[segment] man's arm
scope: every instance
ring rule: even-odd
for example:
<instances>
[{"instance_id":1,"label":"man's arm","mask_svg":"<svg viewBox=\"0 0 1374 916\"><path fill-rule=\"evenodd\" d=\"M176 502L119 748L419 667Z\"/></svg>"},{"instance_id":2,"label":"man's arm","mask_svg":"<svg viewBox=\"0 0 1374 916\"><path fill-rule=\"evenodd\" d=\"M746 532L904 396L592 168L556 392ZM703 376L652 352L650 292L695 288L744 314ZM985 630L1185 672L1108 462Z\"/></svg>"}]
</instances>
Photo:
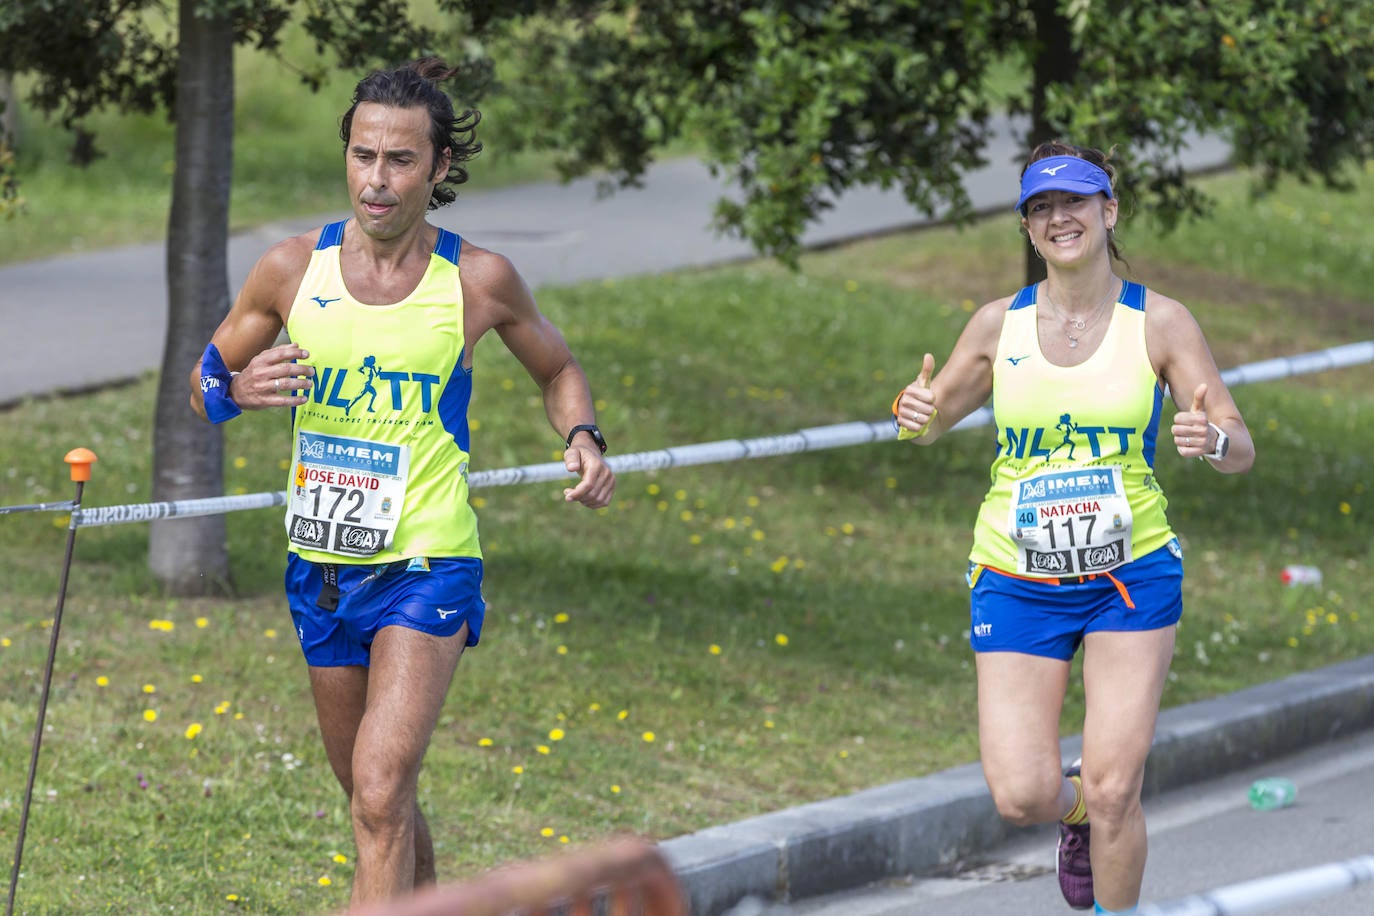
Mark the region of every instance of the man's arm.
<instances>
[{"instance_id":1,"label":"man's arm","mask_svg":"<svg viewBox=\"0 0 1374 916\"><path fill-rule=\"evenodd\" d=\"M528 287L508 259L500 255L465 243L462 254L462 278L465 308L473 311L478 320L470 324L470 348L487 328L494 328L542 391L547 418L562 439L576 426L595 423L595 409L585 374L573 356L560 331L538 309ZM565 465L582 478L576 486L565 489L565 498L597 509L609 504L614 491L615 478L590 434L583 432L574 437L565 452Z\"/></svg>"},{"instance_id":2,"label":"man's arm","mask_svg":"<svg viewBox=\"0 0 1374 916\"><path fill-rule=\"evenodd\" d=\"M227 369L234 373L226 384L229 397L239 408L248 409L300 405L307 399L300 393L314 372L313 367L296 365L292 361L308 358L308 353L293 344L273 346L284 325L294 294L304 273L313 243L307 235L276 244L254 265L228 314L212 336L210 343L216 347ZM203 360L198 360L190 372L191 407L201 418L207 418L202 377Z\"/></svg>"}]
</instances>

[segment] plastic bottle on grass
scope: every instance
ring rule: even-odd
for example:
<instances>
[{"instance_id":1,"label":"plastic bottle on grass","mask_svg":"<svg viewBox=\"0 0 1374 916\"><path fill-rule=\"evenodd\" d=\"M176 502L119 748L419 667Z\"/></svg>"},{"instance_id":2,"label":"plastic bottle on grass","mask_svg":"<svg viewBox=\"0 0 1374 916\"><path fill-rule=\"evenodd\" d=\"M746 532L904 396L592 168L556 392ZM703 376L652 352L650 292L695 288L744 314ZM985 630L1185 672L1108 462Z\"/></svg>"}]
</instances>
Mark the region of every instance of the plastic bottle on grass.
<instances>
[{"instance_id":1,"label":"plastic bottle on grass","mask_svg":"<svg viewBox=\"0 0 1374 916\"><path fill-rule=\"evenodd\" d=\"M1295 784L1286 778L1264 778L1254 782L1249 790L1249 800L1252 808L1259 811L1277 810L1293 804L1296 799L1297 791Z\"/></svg>"},{"instance_id":2,"label":"plastic bottle on grass","mask_svg":"<svg viewBox=\"0 0 1374 916\"><path fill-rule=\"evenodd\" d=\"M1322 572L1318 567L1305 565L1290 565L1283 568L1280 574L1280 580L1287 586L1311 585L1320 586L1322 582Z\"/></svg>"}]
</instances>

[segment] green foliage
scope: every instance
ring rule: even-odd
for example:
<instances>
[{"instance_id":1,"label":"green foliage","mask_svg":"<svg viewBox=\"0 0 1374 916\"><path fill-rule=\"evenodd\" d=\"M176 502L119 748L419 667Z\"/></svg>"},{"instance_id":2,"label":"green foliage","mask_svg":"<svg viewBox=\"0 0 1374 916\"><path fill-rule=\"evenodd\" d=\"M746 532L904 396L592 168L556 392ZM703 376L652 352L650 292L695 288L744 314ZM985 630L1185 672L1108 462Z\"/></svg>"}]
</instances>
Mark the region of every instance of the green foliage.
<instances>
[{"instance_id":1,"label":"green foliage","mask_svg":"<svg viewBox=\"0 0 1374 916\"><path fill-rule=\"evenodd\" d=\"M614 505L596 513L563 504L559 483L475 491L486 554L488 614L482 644L463 658L420 782L444 880L625 830L660 838L967 763L977 757L964 564L991 457L988 430L964 430L925 450L892 443L621 476ZM334 912L345 907L353 857L348 815L320 748L304 669L282 600L281 510L234 513L228 521L238 598L188 601L164 599L142 564L148 531L141 525L80 529L18 898L24 912ZM927 348L942 361L977 302L1006 292L1020 282L1021 244L1011 215L803 256L795 274L769 262L540 290L541 307L563 329L591 379L601 422L619 453L883 417ZM1374 567L1374 366L1234 388L1259 449L1254 471L1230 478L1161 449L1157 470L1187 554L1186 607L1165 705L1179 705L1368 653L1374 622L1361 600ZM1335 241L1368 237L1374 173L1353 173L1353 197L1284 180L1268 207L1251 208L1244 174L1206 180L1218 212L1182 239L1157 240L1124 226L1136 277L1192 307L1223 367L1374 337L1368 265ZM62 454L80 444L99 453L87 506L148 500L151 380L78 398L37 400L0 414L0 505L70 498ZM0 516L0 548L7 558L0 642L0 837L14 838L66 527L58 513ZM554 460L561 446L522 367L493 339L476 350L473 444L477 470ZM290 445L281 413L251 413L226 430L226 481L230 493L283 489ZM1277 571L1292 562L1316 563L1327 576L1322 588L1283 588ZM1076 684L1066 703L1063 732L1079 730L1084 700Z\"/></svg>"},{"instance_id":2,"label":"green foliage","mask_svg":"<svg viewBox=\"0 0 1374 916\"><path fill-rule=\"evenodd\" d=\"M1165 0L1131 3L1074 0L1028 5L1020 0L832 2L682 0L671 4L551 1L496 5L476 0L437 0L442 9L469 13L477 33L520 34L525 75L507 86L530 116L525 143L560 153L560 167L567 176L604 166L623 184L636 181L655 150L683 135L703 144L710 163L737 183L739 195L718 202L717 223L769 253L794 262L802 232L842 190L869 184L900 187L916 208L932 215L969 216L963 177L983 164L992 130L1006 127L1003 115L1030 111L1034 120L1014 128L1035 142L1057 136L1116 150L1124 164L1123 188L1168 227L1210 203L1180 169L1179 148L1200 132L1232 141L1239 162L1256 166L1264 188L1284 174L1338 181L1345 166L1371 156L1374 136L1374 6L1363 4L1258 0L1222 4ZM1009 92L989 75L1010 62L1022 68L1022 86ZM497 75L504 78L512 61L496 60Z\"/></svg>"}]
</instances>

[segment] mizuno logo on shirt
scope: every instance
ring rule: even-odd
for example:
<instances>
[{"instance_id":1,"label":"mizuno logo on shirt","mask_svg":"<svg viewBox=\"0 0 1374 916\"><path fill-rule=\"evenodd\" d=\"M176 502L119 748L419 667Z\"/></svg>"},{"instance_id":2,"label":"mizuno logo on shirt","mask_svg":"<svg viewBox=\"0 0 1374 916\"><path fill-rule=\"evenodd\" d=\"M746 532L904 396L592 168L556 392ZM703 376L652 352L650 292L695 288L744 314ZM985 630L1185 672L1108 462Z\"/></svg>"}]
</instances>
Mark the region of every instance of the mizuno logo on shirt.
<instances>
[{"instance_id":1,"label":"mizuno logo on shirt","mask_svg":"<svg viewBox=\"0 0 1374 916\"><path fill-rule=\"evenodd\" d=\"M1021 362L1029 358L1029 354L1021 357L1006 357L1006 360L1013 366L1017 366Z\"/></svg>"},{"instance_id":2,"label":"mizuno logo on shirt","mask_svg":"<svg viewBox=\"0 0 1374 916\"><path fill-rule=\"evenodd\" d=\"M449 610L439 609L435 610L442 620L447 620L452 615L459 611L456 609Z\"/></svg>"},{"instance_id":3,"label":"mizuno logo on shirt","mask_svg":"<svg viewBox=\"0 0 1374 916\"><path fill-rule=\"evenodd\" d=\"M312 301L316 302L321 308L325 308L330 303L340 301L340 297L326 299L319 296L311 297Z\"/></svg>"}]
</instances>

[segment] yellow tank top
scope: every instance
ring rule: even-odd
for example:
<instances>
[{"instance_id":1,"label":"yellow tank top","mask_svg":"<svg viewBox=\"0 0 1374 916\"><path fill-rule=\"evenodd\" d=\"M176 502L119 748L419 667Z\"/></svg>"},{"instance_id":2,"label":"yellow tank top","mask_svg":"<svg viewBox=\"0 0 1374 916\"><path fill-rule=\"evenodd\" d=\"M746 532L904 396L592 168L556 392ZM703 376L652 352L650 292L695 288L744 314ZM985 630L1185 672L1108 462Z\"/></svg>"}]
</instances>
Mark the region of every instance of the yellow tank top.
<instances>
[{"instance_id":1,"label":"yellow tank top","mask_svg":"<svg viewBox=\"0 0 1374 916\"><path fill-rule=\"evenodd\" d=\"M1161 547L1173 537L1164 512L1168 503L1152 472L1164 394L1148 357L1145 340L1145 287L1127 281L1109 315L1104 340L1088 360L1074 367L1053 366L1041 354L1038 332L1037 285L1020 290L1004 318L993 370L993 408L998 450L991 469L992 482L977 518L971 561L1005 571L1044 578L1105 572Z\"/></svg>"},{"instance_id":2,"label":"yellow tank top","mask_svg":"<svg viewBox=\"0 0 1374 916\"><path fill-rule=\"evenodd\" d=\"M464 369L464 310L458 263L462 239L441 228L425 274L414 291L400 302L383 306L361 304L350 295L341 276L340 253L346 220L324 227L289 312L287 330L291 340L308 351L316 373L306 403L293 411L294 443L286 519L290 550L314 562L383 563L413 557L481 557L476 520L468 499L470 370Z\"/></svg>"}]
</instances>

